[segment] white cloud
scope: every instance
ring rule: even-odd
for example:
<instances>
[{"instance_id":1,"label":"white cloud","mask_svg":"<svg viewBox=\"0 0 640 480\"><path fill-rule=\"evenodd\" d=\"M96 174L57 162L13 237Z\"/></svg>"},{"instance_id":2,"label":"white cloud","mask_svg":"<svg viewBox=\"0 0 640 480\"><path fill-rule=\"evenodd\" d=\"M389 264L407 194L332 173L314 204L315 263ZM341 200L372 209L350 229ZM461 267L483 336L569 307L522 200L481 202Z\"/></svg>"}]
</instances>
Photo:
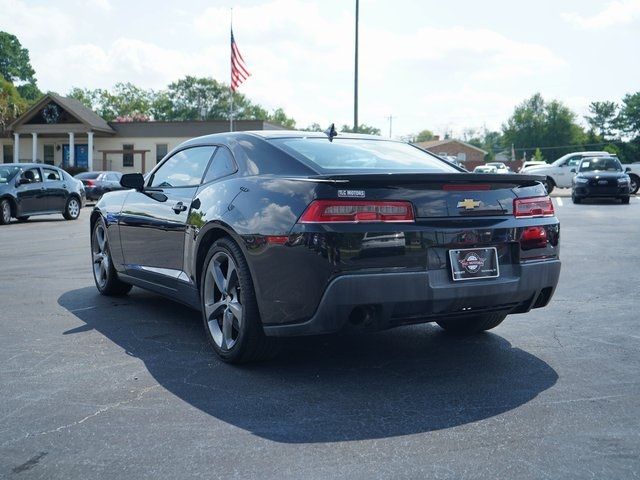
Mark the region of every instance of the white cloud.
<instances>
[{"instance_id":1,"label":"white cloud","mask_svg":"<svg viewBox=\"0 0 640 480\"><path fill-rule=\"evenodd\" d=\"M73 23L71 17L54 6L28 5L24 2L19 0L0 0L0 29L18 36L21 42L30 47L40 42L54 43L68 40L71 36Z\"/></svg>"},{"instance_id":2,"label":"white cloud","mask_svg":"<svg viewBox=\"0 0 640 480\"><path fill-rule=\"evenodd\" d=\"M566 13L562 14L563 18L575 26L582 29L591 30L603 29L616 26L629 24L640 16L640 0L620 0L609 2L603 9L594 15L590 16L584 16L575 12Z\"/></svg>"},{"instance_id":3,"label":"white cloud","mask_svg":"<svg viewBox=\"0 0 640 480\"><path fill-rule=\"evenodd\" d=\"M177 50L162 48L155 44L129 38L118 38L106 48L93 44L78 44L52 50L45 57L38 57L38 72L46 71L46 84L57 86L65 94L72 85L91 88L102 87L108 88L118 82L131 82L147 88L163 88L178 77L188 74L207 75L206 65L208 56L213 54L210 49L199 52L186 54Z\"/></svg>"}]
</instances>

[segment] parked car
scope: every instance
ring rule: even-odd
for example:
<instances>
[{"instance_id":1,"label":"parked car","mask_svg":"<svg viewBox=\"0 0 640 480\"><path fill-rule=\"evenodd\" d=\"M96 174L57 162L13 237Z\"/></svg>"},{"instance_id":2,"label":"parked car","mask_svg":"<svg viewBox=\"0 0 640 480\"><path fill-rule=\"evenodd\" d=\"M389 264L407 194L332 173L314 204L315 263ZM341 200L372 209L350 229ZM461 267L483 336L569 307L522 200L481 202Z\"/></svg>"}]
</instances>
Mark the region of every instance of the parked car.
<instances>
[{"instance_id":1,"label":"parked car","mask_svg":"<svg viewBox=\"0 0 640 480\"><path fill-rule=\"evenodd\" d=\"M500 162L489 162L484 165L488 166L492 166L496 168L496 173L502 174L511 173L511 171L504 163Z\"/></svg>"},{"instance_id":2,"label":"parked car","mask_svg":"<svg viewBox=\"0 0 640 480\"><path fill-rule=\"evenodd\" d=\"M605 157L594 157L584 158L580 163L577 169L570 170L575 174L572 183L572 199L573 203L578 204L587 198L595 198L610 197L620 199L623 204L628 204L630 200L630 178L628 174L629 168L625 171L617 158L612 156Z\"/></svg>"},{"instance_id":3,"label":"parked car","mask_svg":"<svg viewBox=\"0 0 640 480\"><path fill-rule=\"evenodd\" d=\"M115 171L92 171L90 172L85 172L75 175L75 178L79 180L84 184L87 198L89 200L98 200L105 193L116 190L121 190L120 180L122 173Z\"/></svg>"},{"instance_id":4,"label":"parked car","mask_svg":"<svg viewBox=\"0 0 640 480\"><path fill-rule=\"evenodd\" d=\"M473 173L492 174L498 174L497 169L495 166L485 165L479 165L474 168Z\"/></svg>"},{"instance_id":5,"label":"parked car","mask_svg":"<svg viewBox=\"0 0 640 480\"><path fill-rule=\"evenodd\" d=\"M518 173L523 173L523 171L529 167L538 166L544 166L548 165L545 161L531 160L529 161L524 161L522 165L518 171Z\"/></svg>"},{"instance_id":6,"label":"parked car","mask_svg":"<svg viewBox=\"0 0 640 480\"><path fill-rule=\"evenodd\" d=\"M573 173L571 173L571 169L576 169L583 158L594 157L610 156L611 154L605 151L586 151L584 152L578 152L570 153L559 158L551 164L533 165L522 169L520 173L527 174L543 175L546 177L544 183L548 193L551 193L555 187L564 188L570 188L572 184Z\"/></svg>"},{"instance_id":7,"label":"parked car","mask_svg":"<svg viewBox=\"0 0 640 480\"><path fill-rule=\"evenodd\" d=\"M31 216L57 213L61 213L67 221L77 219L85 201L85 192L82 183L72 177L66 172L54 166L31 163L0 164L0 224L8 224L13 216L20 221L25 221Z\"/></svg>"},{"instance_id":8,"label":"parked car","mask_svg":"<svg viewBox=\"0 0 640 480\"><path fill-rule=\"evenodd\" d=\"M98 291L105 295L124 295L135 285L165 295L201 311L206 334L214 350L226 362L243 362L269 357L278 349L278 337L319 334L347 330L379 330L413 323L434 322L453 334L469 335L496 327L509 315L545 306L553 295L559 276L559 223L538 176L469 173L413 145L366 135L280 131L213 134L184 142L155 167L146 181L141 174L124 174L120 184L131 190L106 193L96 205L90 219L92 270ZM374 241L376 249L366 247Z\"/></svg>"}]
</instances>

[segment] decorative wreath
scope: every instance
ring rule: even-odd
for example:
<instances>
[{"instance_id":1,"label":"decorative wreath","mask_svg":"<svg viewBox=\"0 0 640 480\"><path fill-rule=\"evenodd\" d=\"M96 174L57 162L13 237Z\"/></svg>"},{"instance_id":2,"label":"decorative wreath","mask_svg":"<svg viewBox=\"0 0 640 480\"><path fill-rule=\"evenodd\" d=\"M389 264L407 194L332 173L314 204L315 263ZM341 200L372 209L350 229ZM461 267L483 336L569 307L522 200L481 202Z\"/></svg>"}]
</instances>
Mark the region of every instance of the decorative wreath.
<instances>
[{"instance_id":1,"label":"decorative wreath","mask_svg":"<svg viewBox=\"0 0 640 480\"><path fill-rule=\"evenodd\" d=\"M42 110L42 116L46 123L51 124L57 123L60 116L60 108L56 104L50 103Z\"/></svg>"}]
</instances>

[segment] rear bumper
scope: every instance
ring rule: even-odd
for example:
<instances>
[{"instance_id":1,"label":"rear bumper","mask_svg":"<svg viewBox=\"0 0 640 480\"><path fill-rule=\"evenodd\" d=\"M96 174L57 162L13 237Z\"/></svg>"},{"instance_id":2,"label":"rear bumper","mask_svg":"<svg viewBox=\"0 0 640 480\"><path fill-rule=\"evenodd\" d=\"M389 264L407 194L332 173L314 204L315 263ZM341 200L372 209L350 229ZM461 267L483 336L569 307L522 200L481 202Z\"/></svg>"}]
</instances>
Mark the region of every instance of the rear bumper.
<instances>
[{"instance_id":1,"label":"rear bumper","mask_svg":"<svg viewBox=\"0 0 640 480\"><path fill-rule=\"evenodd\" d=\"M463 317L488 312L525 313L531 309L545 306L552 297L559 278L561 264L559 259L521 264L501 266L501 277L497 279L480 280L469 282L452 282L446 269L416 272L342 275L334 279L328 286L313 317L301 323L264 326L265 334L272 336L288 336L311 335L335 332L348 328L377 330L405 324L430 322L443 317Z\"/></svg>"}]
</instances>

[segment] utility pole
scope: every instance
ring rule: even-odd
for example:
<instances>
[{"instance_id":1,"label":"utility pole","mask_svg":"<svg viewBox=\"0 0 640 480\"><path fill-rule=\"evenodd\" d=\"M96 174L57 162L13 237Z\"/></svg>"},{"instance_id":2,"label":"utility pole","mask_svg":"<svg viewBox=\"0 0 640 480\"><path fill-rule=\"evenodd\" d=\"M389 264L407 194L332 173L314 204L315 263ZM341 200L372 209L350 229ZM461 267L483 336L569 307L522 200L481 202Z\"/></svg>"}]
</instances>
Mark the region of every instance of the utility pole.
<instances>
[{"instance_id":1,"label":"utility pole","mask_svg":"<svg viewBox=\"0 0 640 480\"><path fill-rule=\"evenodd\" d=\"M357 133L358 131L358 40L359 34L358 30L359 16L359 0L356 0L355 11L355 57L354 80L354 126L353 131Z\"/></svg>"},{"instance_id":2,"label":"utility pole","mask_svg":"<svg viewBox=\"0 0 640 480\"><path fill-rule=\"evenodd\" d=\"M385 117L389 122L389 138L392 138L392 124L393 118L397 118L391 114Z\"/></svg>"}]
</instances>

